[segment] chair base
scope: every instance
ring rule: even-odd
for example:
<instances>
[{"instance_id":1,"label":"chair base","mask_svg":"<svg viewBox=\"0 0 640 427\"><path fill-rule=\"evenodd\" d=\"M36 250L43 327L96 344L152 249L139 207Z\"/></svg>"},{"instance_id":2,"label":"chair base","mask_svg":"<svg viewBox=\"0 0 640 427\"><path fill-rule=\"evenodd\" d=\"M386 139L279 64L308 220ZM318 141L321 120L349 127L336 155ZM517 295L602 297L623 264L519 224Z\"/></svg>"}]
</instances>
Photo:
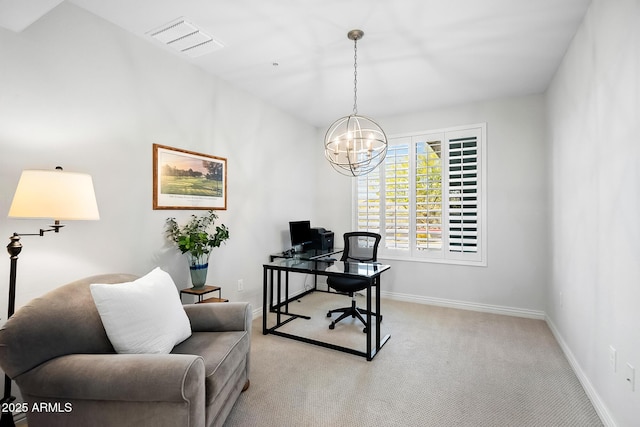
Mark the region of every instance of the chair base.
<instances>
[{"instance_id":1,"label":"chair base","mask_svg":"<svg viewBox=\"0 0 640 427\"><path fill-rule=\"evenodd\" d=\"M371 316L378 316L376 313L367 311L367 310L357 307L356 304L355 298L352 298L352 302L350 307L346 307L342 308L334 309L327 312L327 317L331 317L333 313L342 313L337 319L333 320L329 326L329 329L333 330L336 324L342 320L348 317L357 318L365 325L363 332L366 333L368 325L363 315L371 314ZM382 321L382 316L380 316L380 321Z\"/></svg>"}]
</instances>

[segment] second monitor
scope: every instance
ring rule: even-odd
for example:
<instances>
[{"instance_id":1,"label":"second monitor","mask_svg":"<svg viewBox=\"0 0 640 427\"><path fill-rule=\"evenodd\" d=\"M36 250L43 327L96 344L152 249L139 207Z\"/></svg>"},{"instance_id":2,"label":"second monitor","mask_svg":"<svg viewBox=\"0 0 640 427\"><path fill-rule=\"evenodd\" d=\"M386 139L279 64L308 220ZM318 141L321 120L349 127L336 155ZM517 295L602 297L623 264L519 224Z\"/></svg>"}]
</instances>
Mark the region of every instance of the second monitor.
<instances>
[{"instance_id":1,"label":"second monitor","mask_svg":"<svg viewBox=\"0 0 640 427\"><path fill-rule=\"evenodd\" d=\"M310 225L310 221L306 220L302 221L293 221L289 222L289 226L291 242L292 247L301 246L302 250L312 242L311 229Z\"/></svg>"}]
</instances>

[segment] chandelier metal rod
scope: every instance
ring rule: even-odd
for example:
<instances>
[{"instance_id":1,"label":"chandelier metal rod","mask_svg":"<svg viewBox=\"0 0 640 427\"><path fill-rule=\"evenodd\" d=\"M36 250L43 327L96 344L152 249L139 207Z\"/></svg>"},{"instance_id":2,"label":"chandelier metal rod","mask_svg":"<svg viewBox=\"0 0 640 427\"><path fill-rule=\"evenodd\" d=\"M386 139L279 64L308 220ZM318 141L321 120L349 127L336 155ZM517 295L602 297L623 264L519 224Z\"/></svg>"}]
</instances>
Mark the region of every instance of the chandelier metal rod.
<instances>
[{"instance_id":1,"label":"chandelier metal rod","mask_svg":"<svg viewBox=\"0 0 640 427\"><path fill-rule=\"evenodd\" d=\"M348 36L349 39L354 41L354 96L353 115L357 115L357 55L357 44L358 40L364 36L364 31L356 29L349 31Z\"/></svg>"},{"instance_id":2,"label":"chandelier metal rod","mask_svg":"<svg viewBox=\"0 0 640 427\"><path fill-rule=\"evenodd\" d=\"M354 39L354 96L353 115L357 115L358 114L357 105L357 42L358 38Z\"/></svg>"}]
</instances>

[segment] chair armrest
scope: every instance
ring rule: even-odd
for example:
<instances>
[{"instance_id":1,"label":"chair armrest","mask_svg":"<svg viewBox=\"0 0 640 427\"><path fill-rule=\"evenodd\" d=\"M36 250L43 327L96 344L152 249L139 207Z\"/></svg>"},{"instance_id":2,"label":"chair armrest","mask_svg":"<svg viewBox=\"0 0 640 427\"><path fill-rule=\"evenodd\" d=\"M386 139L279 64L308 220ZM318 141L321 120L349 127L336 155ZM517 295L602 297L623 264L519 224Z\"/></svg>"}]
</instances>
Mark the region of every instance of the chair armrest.
<instances>
[{"instance_id":1,"label":"chair armrest","mask_svg":"<svg viewBox=\"0 0 640 427\"><path fill-rule=\"evenodd\" d=\"M252 314L251 305L246 302L226 302L224 303L208 303L190 304L184 305L185 310L190 321L193 332L215 332L238 331L251 331Z\"/></svg>"},{"instance_id":2,"label":"chair armrest","mask_svg":"<svg viewBox=\"0 0 640 427\"><path fill-rule=\"evenodd\" d=\"M37 397L76 400L108 400L150 402L190 402L197 405L198 399L203 400L205 392L204 369L204 360L199 356L191 355L157 354L76 354L59 357L51 360L15 378L22 391Z\"/></svg>"}]
</instances>

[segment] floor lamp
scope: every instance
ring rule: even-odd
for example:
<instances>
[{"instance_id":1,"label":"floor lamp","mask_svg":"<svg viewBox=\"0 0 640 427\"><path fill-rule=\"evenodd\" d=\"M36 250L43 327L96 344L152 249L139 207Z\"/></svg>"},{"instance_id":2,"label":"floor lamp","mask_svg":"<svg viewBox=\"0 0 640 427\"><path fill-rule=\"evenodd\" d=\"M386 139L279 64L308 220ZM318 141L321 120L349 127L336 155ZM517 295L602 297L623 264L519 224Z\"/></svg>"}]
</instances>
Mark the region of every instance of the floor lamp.
<instances>
[{"instance_id":1,"label":"floor lamp","mask_svg":"<svg viewBox=\"0 0 640 427\"><path fill-rule=\"evenodd\" d=\"M54 224L45 229L40 229L38 233L14 233L10 238L10 242L7 247L10 257L10 266L8 308L7 320L14 314L15 304L17 261L22 248L20 240L21 236L43 236L47 232L53 231L58 233L63 226L59 221L66 220L98 220L99 215L91 176L86 174L65 172L59 167L54 170L23 170L9 212L8 216L14 218L45 218L54 220ZM1 402L4 409L8 408L15 399L11 394L11 380L5 373L4 396ZM0 427L15 426L12 411L3 411L0 420Z\"/></svg>"}]
</instances>

